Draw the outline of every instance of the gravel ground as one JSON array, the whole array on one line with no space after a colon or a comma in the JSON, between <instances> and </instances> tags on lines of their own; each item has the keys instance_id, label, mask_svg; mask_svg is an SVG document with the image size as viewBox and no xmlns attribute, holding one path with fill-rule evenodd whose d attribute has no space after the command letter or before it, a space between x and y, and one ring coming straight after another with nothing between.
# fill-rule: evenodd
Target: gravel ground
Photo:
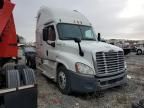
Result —
<instances>
[{"instance_id":1,"label":"gravel ground","mask_svg":"<svg viewBox=\"0 0 144 108\"><path fill-rule=\"evenodd\" d=\"M144 74L144 55L138 56L140 55L130 54L125 57L128 67L128 76L129 74L128 84L120 87L117 87L103 91L103 92L95 94L77 94L75 93L69 96L61 94L56 85L54 82L46 78L37 71L38 87L39 92L38 99L38 108L131 108L131 104L132 102L136 102L143 98L144 98L144 78L143 80Z\"/></svg>"}]
</instances>

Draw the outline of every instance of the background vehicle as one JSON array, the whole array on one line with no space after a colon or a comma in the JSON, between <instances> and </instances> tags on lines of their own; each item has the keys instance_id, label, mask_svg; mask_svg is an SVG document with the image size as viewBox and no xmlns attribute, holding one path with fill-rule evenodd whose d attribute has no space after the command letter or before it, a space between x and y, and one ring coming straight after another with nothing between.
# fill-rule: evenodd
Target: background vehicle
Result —
<instances>
[{"instance_id":1,"label":"background vehicle","mask_svg":"<svg viewBox=\"0 0 144 108\"><path fill-rule=\"evenodd\" d=\"M138 44L136 47L136 51L138 55L142 55L144 52L144 44Z\"/></svg>"},{"instance_id":2,"label":"background vehicle","mask_svg":"<svg viewBox=\"0 0 144 108\"><path fill-rule=\"evenodd\" d=\"M25 45L23 44L18 44L18 56L19 62L20 62L24 64L25 64L25 63L26 59L25 61L24 49Z\"/></svg>"},{"instance_id":3,"label":"background vehicle","mask_svg":"<svg viewBox=\"0 0 144 108\"><path fill-rule=\"evenodd\" d=\"M110 44L115 45L123 49L124 53L124 55L128 55L131 51L132 49L129 44L130 43L122 42L110 42Z\"/></svg>"},{"instance_id":4,"label":"background vehicle","mask_svg":"<svg viewBox=\"0 0 144 108\"><path fill-rule=\"evenodd\" d=\"M96 36L90 22L87 19L87 18L77 11L71 11L60 9L51 9L46 7L42 7L38 13L37 19L36 36L37 68L41 70L43 74L57 82L58 86L62 93L68 94L72 91L83 92L85 93L98 91L120 85L126 83L126 69L124 59L124 53L122 49L118 47L102 42L100 42L100 34Z\"/></svg>"},{"instance_id":5,"label":"background vehicle","mask_svg":"<svg viewBox=\"0 0 144 108\"><path fill-rule=\"evenodd\" d=\"M13 10L15 5L8 0L0 0L0 108L36 108L37 106L37 89L36 84L35 75L34 71L23 64L19 64L18 61L18 44L15 27L14 21L12 13Z\"/></svg>"},{"instance_id":6,"label":"background vehicle","mask_svg":"<svg viewBox=\"0 0 144 108\"><path fill-rule=\"evenodd\" d=\"M27 46L29 47L24 47L24 53L26 60L26 65L30 67L35 69L36 67L35 56L36 58L36 51L34 47Z\"/></svg>"}]
</instances>

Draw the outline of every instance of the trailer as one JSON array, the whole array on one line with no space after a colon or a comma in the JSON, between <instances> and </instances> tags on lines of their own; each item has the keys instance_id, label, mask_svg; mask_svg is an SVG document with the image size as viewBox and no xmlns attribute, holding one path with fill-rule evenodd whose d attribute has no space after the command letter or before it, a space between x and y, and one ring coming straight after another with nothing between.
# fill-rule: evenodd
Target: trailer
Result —
<instances>
[{"instance_id":1,"label":"trailer","mask_svg":"<svg viewBox=\"0 0 144 108\"><path fill-rule=\"evenodd\" d=\"M0 0L0 108L37 108L37 88L35 72L34 70L28 67L24 64L19 64L18 59L18 38L17 40L15 25L13 15L12 13L15 6L10 0Z\"/></svg>"}]
</instances>

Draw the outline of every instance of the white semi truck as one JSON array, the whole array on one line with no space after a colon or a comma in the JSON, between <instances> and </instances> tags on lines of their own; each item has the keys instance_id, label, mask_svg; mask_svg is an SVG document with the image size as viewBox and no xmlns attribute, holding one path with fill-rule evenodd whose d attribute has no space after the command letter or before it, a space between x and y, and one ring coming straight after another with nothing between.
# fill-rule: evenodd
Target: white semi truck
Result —
<instances>
[{"instance_id":1,"label":"white semi truck","mask_svg":"<svg viewBox=\"0 0 144 108\"><path fill-rule=\"evenodd\" d=\"M70 11L62 9L53 9L45 7L42 7L38 13L37 19L36 36L37 64L37 68L41 70L43 74L49 78L53 79L57 83L59 88L62 93L68 94L73 91L86 93L93 92L121 85L126 83L126 68L124 58L124 51L120 48L100 41L100 34L97 36L94 31L92 26L85 16L84 16L79 12L75 10L74 11Z\"/></svg>"}]
</instances>

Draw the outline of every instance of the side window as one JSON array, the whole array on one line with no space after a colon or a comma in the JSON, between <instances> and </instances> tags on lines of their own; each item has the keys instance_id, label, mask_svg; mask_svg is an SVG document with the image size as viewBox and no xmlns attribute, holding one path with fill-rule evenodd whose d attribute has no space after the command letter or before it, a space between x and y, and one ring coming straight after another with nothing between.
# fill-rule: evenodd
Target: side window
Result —
<instances>
[{"instance_id":1,"label":"side window","mask_svg":"<svg viewBox=\"0 0 144 108\"><path fill-rule=\"evenodd\" d=\"M55 41L56 38L54 26L49 26L48 29L48 40L53 41Z\"/></svg>"},{"instance_id":2,"label":"side window","mask_svg":"<svg viewBox=\"0 0 144 108\"><path fill-rule=\"evenodd\" d=\"M47 40L51 41L55 41L56 37L54 26L52 25L53 26L49 26L45 28L44 27L43 34L43 40L45 41L49 41Z\"/></svg>"}]
</instances>

